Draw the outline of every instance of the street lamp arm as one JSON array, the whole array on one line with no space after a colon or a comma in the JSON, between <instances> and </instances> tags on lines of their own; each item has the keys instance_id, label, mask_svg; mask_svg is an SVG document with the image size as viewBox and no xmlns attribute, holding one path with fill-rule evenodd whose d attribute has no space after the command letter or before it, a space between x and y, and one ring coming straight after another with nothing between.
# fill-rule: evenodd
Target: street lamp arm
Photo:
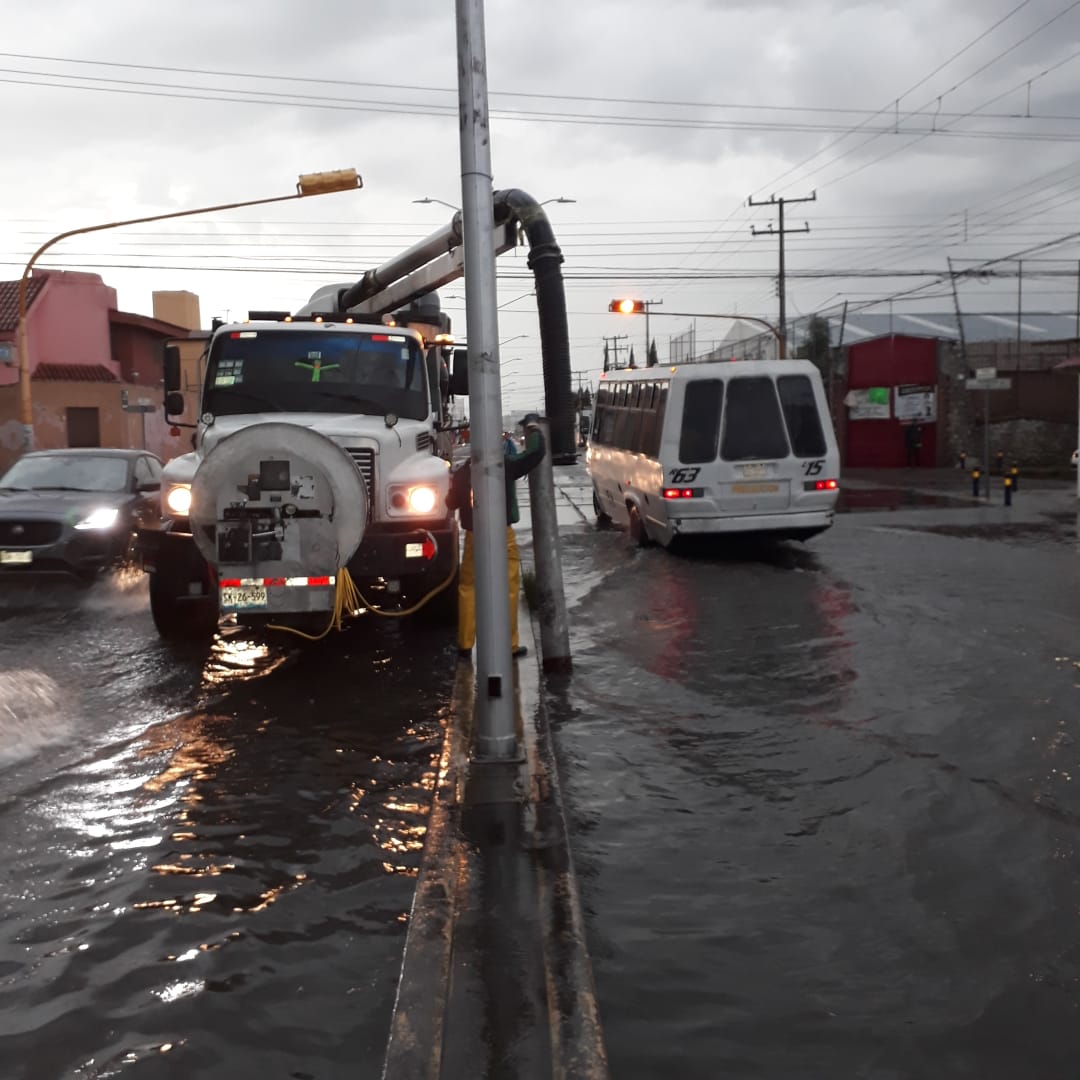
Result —
<instances>
[{"instance_id":1,"label":"street lamp arm","mask_svg":"<svg viewBox=\"0 0 1080 1080\"><path fill-rule=\"evenodd\" d=\"M296 192L292 194L202 207L188 210L169 212L71 229L54 236L43 244L32 254L25 267L19 282L18 297L18 342L20 377L20 409L24 432L24 445L26 449L32 448L33 422L30 371L26 332L28 279L37 260L48 250L60 241L73 236L132 225L293 200L362 187L362 182L355 170L347 169L334 172L305 174L300 176Z\"/></svg>"},{"instance_id":2,"label":"street lamp arm","mask_svg":"<svg viewBox=\"0 0 1080 1080\"><path fill-rule=\"evenodd\" d=\"M782 339L780 331L775 325L762 318L737 314L715 313L691 313L668 311L653 313L660 315L688 318L720 318L753 323L763 326L776 337L778 341Z\"/></svg>"}]
</instances>

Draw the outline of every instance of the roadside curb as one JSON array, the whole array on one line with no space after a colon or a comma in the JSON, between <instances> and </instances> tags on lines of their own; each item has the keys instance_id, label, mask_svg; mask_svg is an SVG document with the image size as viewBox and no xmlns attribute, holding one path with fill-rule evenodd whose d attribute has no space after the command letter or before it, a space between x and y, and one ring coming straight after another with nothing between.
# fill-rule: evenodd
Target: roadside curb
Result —
<instances>
[{"instance_id":1,"label":"roadside curb","mask_svg":"<svg viewBox=\"0 0 1080 1080\"><path fill-rule=\"evenodd\" d=\"M475 1077L486 1075L482 1063L503 989L484 986L484 977L495 965L528 1006L513 1020L520 1027L514 1036L529 1065L528 1075L607 1080L608 1066L552 744L538 651L515 667L514 694L522 760L515 766L521 778L512 800L476 798L469 789L484 789L483 768L469 763L474 715L474 671L471 664L457 664L427 833L411 912L383 1071L383 1080L437 1080L467 1059ZM506 927L490 927L491 867L505 867L507 877L525 885L513 932L524 936L526 946L515 952L517 968L489 951ZM468 817L493 813L510 826L490 843L469 828ZM537 628L522 604L521 623L532 628L534 650L539 646ZM508 919L507 909L496 904L497 917Z\"/></svg>"}]
</instances>

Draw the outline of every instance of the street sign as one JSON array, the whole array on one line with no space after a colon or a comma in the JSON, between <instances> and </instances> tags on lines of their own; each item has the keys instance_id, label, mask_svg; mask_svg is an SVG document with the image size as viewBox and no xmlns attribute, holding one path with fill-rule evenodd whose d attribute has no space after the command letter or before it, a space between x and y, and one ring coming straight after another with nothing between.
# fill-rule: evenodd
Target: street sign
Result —
<instances>
[{"instance_id":1,"label":"street sign","mask_svg":"<svg viewBox=\"0 0 1080 1080\"><path fill-rule=\"evenodd\" d=\"M988 378L984 379L980 378L968 381L966 385L969 390L1006 390L1011 388L1012 384L1011 378L1005 377L1000 378Z\"/></svg>"},{"instance_id":2,"label":"street sign","mask_svg":"<svg viewBox=\"0 0 1080 1080\"><path fill-rule=\"evenodd\" d=\"M996 367L982 367L975 370L975 379L982 380L993 379L997 377L997 371Z\"/></svg>"}]
</instances>

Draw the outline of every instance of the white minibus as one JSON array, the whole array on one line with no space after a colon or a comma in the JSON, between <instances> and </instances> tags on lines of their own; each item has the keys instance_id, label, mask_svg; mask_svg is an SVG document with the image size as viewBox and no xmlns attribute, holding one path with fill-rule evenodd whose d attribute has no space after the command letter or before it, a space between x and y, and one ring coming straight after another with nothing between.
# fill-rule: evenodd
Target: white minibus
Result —
<instances>
[{"instance_id":1,"label":"white minibus","mask_svg":"<svg viewBox=\"0 0 1080 1080\"><path fill-rule=\"evenodd\" d=\"M804 540L830 527L839 491L839 454L819 371L805 359L693 363L604 373L596 398L587 460L598 523L625 523L636 543L669 545L678 536L750 534Z\"/></svg>"}]
</instances>

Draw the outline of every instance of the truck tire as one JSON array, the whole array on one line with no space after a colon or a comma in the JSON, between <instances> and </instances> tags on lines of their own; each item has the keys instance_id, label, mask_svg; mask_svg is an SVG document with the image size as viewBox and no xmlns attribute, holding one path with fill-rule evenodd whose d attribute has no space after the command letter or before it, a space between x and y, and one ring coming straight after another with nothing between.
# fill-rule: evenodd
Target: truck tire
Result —
<instances>
[{"instance_id":1,"label":"truck tire","mask_svg":"<svg viewBox=\"0 0 1080 1080\"><path fill-rule=\"evenodd\" d=\"M187 575L179 573L175 568L159 565L155 572L149 575L150 608L154 623L160 637L172 641L191 641L210 642L217 630L219 615L217 597L214 593L198 598L187 598L186 593L188 584Z\"/></svg>"}]
</instances>

